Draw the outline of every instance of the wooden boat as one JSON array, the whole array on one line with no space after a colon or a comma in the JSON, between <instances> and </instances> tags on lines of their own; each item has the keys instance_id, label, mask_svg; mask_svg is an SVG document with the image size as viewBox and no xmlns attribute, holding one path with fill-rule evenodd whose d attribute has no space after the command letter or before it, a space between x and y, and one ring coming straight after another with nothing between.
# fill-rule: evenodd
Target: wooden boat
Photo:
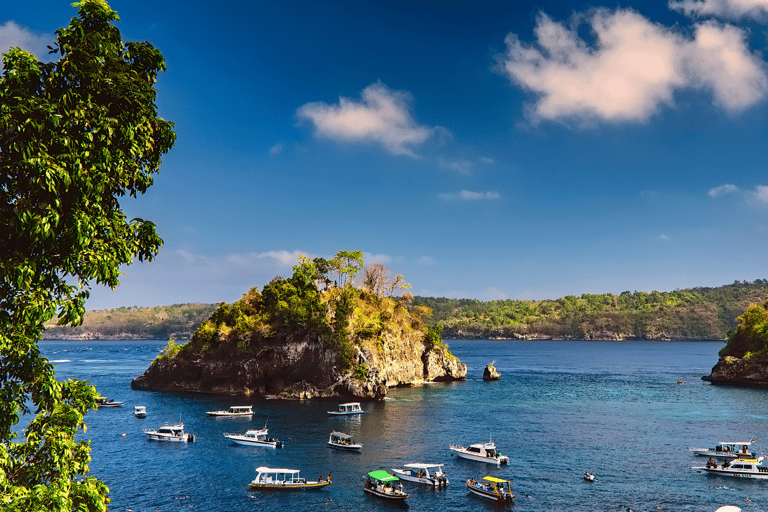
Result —
<instances>
[{"instance_id":1,"label":"wooden boat","mask_svg":"<svg viewBox=\"0 0 768 512\"><path fill-rule=\"evenodd\" d=\"M233 441L234 443L247 446L259 446L275 448L282 448L284 443L276 438L268 437L268 430L265 425L265 428L256 430L248 430L243 434L236 434L224 433L223 436Z\"/></svg>"},{"instance_id":2,"label":"wooden boat","mask_svg":"<svg viewBox=\"0 0 768 512\"><path fill-rule=\"evenodd\" d=\"M466 485L470 492L482 497L496 501L501 504L511 504L516 496L511 492L510 481L488 476L484 476L481 483L471 478L466 481Z\"/></svg>"},{"instance_id":3,"label":"wooden boat","mask_svg":"<svg viewBox=\"0 0 768 512\"><path fill-rule=\"evenodd\" d=\"M435 487L446 486L449 482L447 476L442 469L443 464L434 464L412 463L403 465L405 469L398 469L392 468L393 473L403 480L415 482L434 486Z\"/></svg>"},{"instance_id":4,"label":"wooden boat","mask_svg":"<svg viewBox=\"0 0 768 512\"><path fill-rule=\"evenodd\" d=\"M95 401L98 408L107 407L107 408L112 407L117 407L121 406L125 403L121 401L115 401L112 399L105 397L98 397Z\"/></svg>"},{"instance_id":5,"label":"wooden boat","mask_svg":"<svg viewBox=\"0 0 768 512\"><path fill-rule=\"evenodd\" d=\"M746 455L725 462L719 466L711 457L705 466L692 467L699 472L705 472L716 475L732 477L756 479L768 479L768 467L763 466L764 457L754 458L750 455Z\"/></svg>"},{"instance_id":6,"label":"wooden boat","mask_svg":"<svg viewBox=\"0 0 768 512\"><path fill-rule=\"evenodd\" d=\"M185 432L183 423L176 425L166 425L154 430L144 430L144 433L148 436L149 440L163 441L168 442L181 442L186 443L195 441L194 435Z\"/></svg>"},{"instance_id":7,"label":"wooden boat","mask_svg":"<svg viewBox=\"0 0 768 512\"><path fill-rule=\"evenodd\" d=\"M326 411L330 415L347 415L360 414L364 413L359 402L353 402L349 403L338 404L338 411Z\"/></svg>"},{"instance_id":8,"label":"wooden boat","mask_svg":"<svg viewBox=\"0 0 768 512\"><path fill-rule=\"evenodd\" d=\"M209 411L205 412L210 416L221 417L244 417L251 416L254 414L251 406L230 406L227 410Z\"/></svg>"},{"instance_id":9,"label":"wooden boat","mask_svg":"<svg viewBox=\"0 0 768 512\"><path fill-rule=\"evenodd\" d=\"M752 443L752 441L742 442L723 442L719 443L713 448L688 448L696 455L725 459L734 459L742 455L747 456L756 457L756 452L749 452L749 447Z\"/></svg>"},{"instance_id":10,"label":"wooden boat","mask_svg":"<svg viewBox=\"0 0 768 512\"><path fill-rule=\"evenodd\" d=\"M498 452L493 441L483 443L477 443L466 447L455 445L450 445L449 449L460 457L471 460L500 465L503 464L508 464L510 458Z\"/></svg>"},{"instance_id":11,"label":"wooden boat","mask_svg":"<svg viewBox=\"0 0 768 512\"><path fill-rule=\"evenodd\" d=\"M146 407L144 406L140 406L136 405L134 409L134 415L138 418L142 418L140 419L146 418L147 413L146 411Z\"/></svg>"},{"instance_id":12,"label":"wooden boat","mask_svg":"<svg viewBox=\"0 0 768 512\"><path fill-rule=\"evenodd\" d=\"M364 487L364 491L379 497L391 500L404 500L408 498L409 494L402 490L402 484L397 485L399 478L390 474L383 470L369 472Z\"/></svg>"},{"instance_id":13,"label":"wooden boat","mask_svg":"<svg viewBox=\"0 0 768 512\"><path fill-rule=\"evenodd\" d=\"M300 476L300 470L290 469L283 469L263 467L258 467L256 470L256 477L249 485L250 488L264 490L287 490L318 489L332 484L330 475L325 479L320 478L318 481L308 481Z\"/></svg>"},{"instance_id":14,"label":"wooden boat","mask_svg":"<svg viewBox=\"0 0 768 512\"><path fill-rule=\"evenodd\" d=\"M363 445L354 441L351 435L342 432L332 431L330 434L327 444L329 447L346 451L359 451L362 449Z\"/></svg>"}]
</instances>

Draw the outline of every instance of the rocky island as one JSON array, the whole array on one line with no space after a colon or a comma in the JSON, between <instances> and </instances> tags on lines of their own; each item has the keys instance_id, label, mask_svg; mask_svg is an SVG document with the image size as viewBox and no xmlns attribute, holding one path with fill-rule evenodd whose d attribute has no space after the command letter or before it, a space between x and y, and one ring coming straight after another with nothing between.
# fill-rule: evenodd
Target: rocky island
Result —
<instances>
[{"instance_id":1,"label":"rocky island","mask_svg":"<svg viewBox=\"0 0 768 512\"><path fill-rule=\"evenodd\" d=\"M254 287L235 304L222 304L194 333L189 343L179 346L171 340L165 350L142 375L131 381L134 389L195 392L253 396L267 395L282 399L328 399L351 398L366 400L382 400L389 387L420 384L426 382L465 379L466 367L443 344L438 330L427 326L426 321L432 311L425 307L407 308L412 297L408 292L396 297L394 293L409 286L402 282L402 276L391 278L387 268L376 264L366 267L358 288L352 282L363 266L362 253L341 251L331 260L302 258L289 279L275 278L260 291Z\"/></svg>"},{"instance_id":2,"label":"rocky island","mask_svg":"<svg viewBox=\"0 0 768 512\"><path fill-rule=\"evenodd\" d=\"M713 368L710 375L702 377L702 380L717 384L768 388L768 300L761 305L751 304L742 315L738 317L739 324L737 330L729 334L726 345L720 352L720 358L718 362Z\"/></svg>"}]
</instances>

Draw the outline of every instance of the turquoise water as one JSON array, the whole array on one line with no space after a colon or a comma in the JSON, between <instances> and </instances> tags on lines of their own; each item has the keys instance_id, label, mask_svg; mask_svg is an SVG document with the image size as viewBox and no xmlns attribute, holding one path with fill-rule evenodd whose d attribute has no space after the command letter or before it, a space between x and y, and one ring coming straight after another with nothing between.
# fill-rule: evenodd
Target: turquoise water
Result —
<instances>
[{"instance_id":1,"label":"turquoise water","mask_svg":"<svg viewBox=\"0 0 768 512\"><path fill-rule=\"evenodd\" d=\"M759 451L768 449L768 391L713 386L700 380L715 365L722 342L682 342L504 341L449 341L451 351L469 366L467 381L389 390L389 401L363 404L366 414L359 417L330 417L326 413L335 403L254 401L213 396L131 390L130 380L144 371L166 342L41 342L42 350L56 366L60 379L77 377L91 381L102 394L127 403L121 408L92 411L86 417L93 458L90 470L110 487L113 511L297 511L410 509L415 511L496 509L497 505L469 494L463 481L488 475L510 479L517 497L513 511L620 511L624 510L711 511L728 503L746 510L765 510L768 482L706 476L690 469L706 460L692 456L687 448L756 437ZM444 463L451 482L445 491L404 483L411 495L406 505L394 505L362 492L363 477L368 471L396 467L409 462ZM248 485L259 465L300 469L309 480L331 472L334 484L322 490L285 493L249 491ZM492 438L512 463L499 468L452 457L447 445L480 442ZM267 420L271 434L287 442L282 450L237 446L221 435L263 426ZM148 442L141 430L181 419L198 441L189 445ZM338 452L324 446L331 429L350 433L365 445L361 453ZM251 420L206 417L205 411L252 402L256 414ZM492 361L503 376L496 382L482 382L483 367ZM147 405L148 419L134 419L133 405ZM597 482L587 483L581 478L586 469L596 474Z\"/></svg>"}]
</instances>

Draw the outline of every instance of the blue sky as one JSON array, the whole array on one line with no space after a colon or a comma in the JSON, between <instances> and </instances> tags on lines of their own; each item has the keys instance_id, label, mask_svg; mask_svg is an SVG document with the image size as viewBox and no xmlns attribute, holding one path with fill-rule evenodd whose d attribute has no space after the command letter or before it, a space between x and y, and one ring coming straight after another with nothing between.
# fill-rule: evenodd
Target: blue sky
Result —
<instances>
[{"instance_id":1,"label":"blue sky","mask_svg":"<svg viewBox=\"0 0 768 512\"><path fill-rule=\"evenodd\" d=\"M383 263L406 277L415 295L496 299L545 299L571 294L681 289L765 278L768 249L768 62L768 0L715 0L670 2L346 1L177 2L112 0L124 40L150 41L165 55L168 68L157 83L160 115L176 124L177 140L148 194L123 204L128 216L153 220L166 243L154 263L128 265L116 291L94 287L88 309L236 300L250 288L290 274L298 254L331 258L339 250L363 250L366 263ZM46 59L45 47L76 12L67 1L40 0L33 2L6 2L0 9L0 51L18 45Z\"/></svg>"}]
</instances>

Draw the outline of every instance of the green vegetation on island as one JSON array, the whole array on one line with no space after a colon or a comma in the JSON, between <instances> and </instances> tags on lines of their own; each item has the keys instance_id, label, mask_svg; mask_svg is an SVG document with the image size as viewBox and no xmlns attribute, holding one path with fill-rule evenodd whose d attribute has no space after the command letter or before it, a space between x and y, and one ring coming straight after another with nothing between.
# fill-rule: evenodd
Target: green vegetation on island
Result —
<instances>
[{"instance_id":1,"label":"green vegetation on island","mask_svg":"<svg viewBox=\"0 0 768 512\"><path fill-rule=\"evenodd\" d=\"M768 299L761 305L751 304L738 319L738 328L729 334L726 345L720 352L720 357L732 356L738 358L748 358L756 356L768 356Z\"/></svg>"}]
</instances>

